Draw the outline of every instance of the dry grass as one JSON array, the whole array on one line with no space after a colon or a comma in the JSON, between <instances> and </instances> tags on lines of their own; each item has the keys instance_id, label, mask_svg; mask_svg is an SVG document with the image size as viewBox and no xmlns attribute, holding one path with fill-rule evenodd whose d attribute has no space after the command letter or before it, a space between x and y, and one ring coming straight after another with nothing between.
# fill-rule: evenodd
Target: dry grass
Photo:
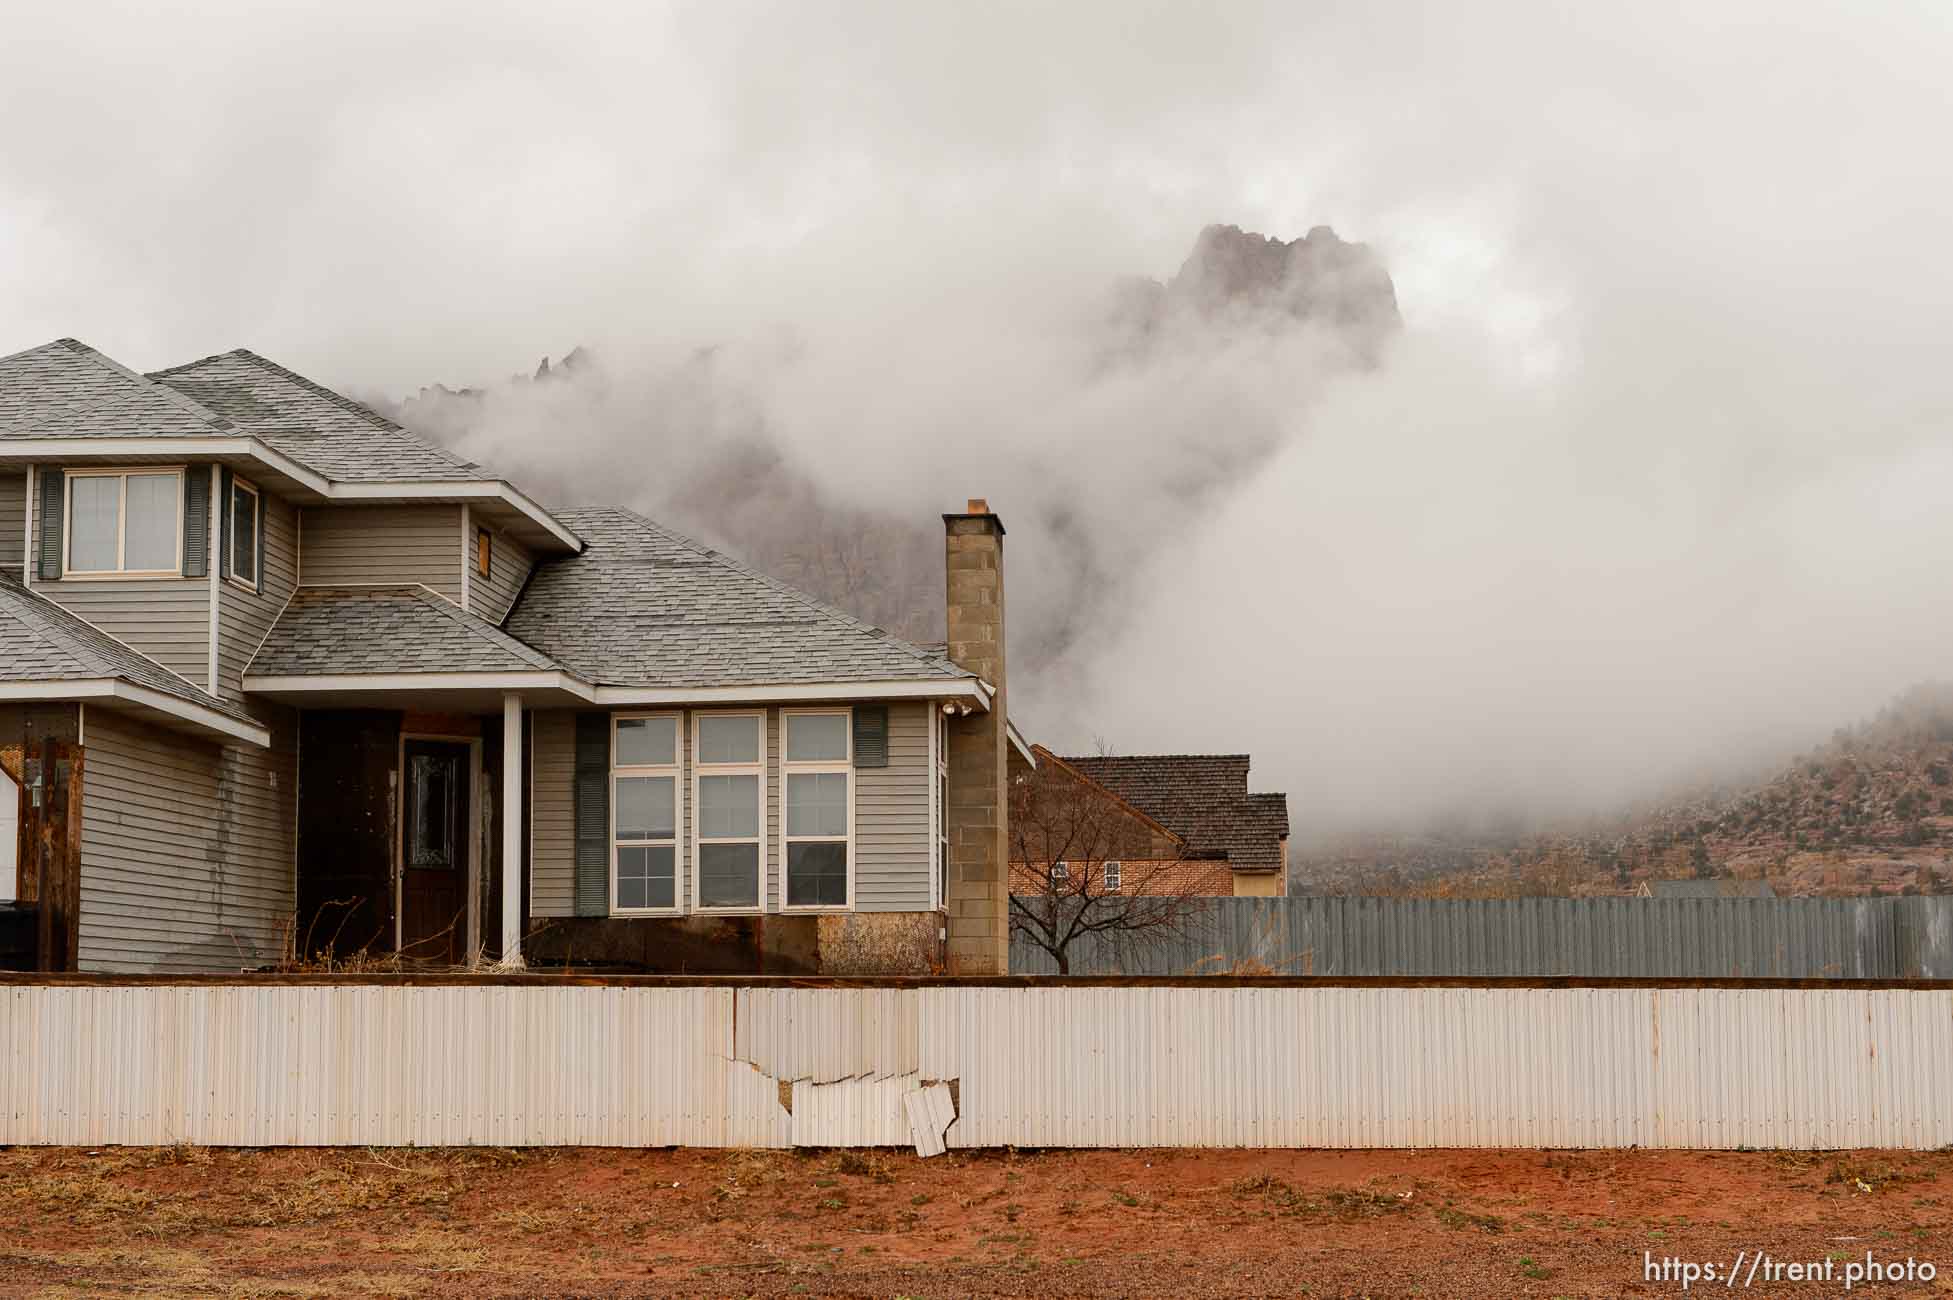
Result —
<instances>
[{"instance_id":1,"label":"dry grass","mask_svg":"<svg viewBox=\"0 0 1953 1300\"><path fill-rule=\"evenodd\" d=\"M391 1239L384 1247L389 1252L411 1255L418 1267L434 1272L449 1273L464 1273L478 1270L486 1264L489 1255L485 1248L475 1244L471 1237L461 1232L447 1229L420 1228Z\"/></svg>"}]
</instances>

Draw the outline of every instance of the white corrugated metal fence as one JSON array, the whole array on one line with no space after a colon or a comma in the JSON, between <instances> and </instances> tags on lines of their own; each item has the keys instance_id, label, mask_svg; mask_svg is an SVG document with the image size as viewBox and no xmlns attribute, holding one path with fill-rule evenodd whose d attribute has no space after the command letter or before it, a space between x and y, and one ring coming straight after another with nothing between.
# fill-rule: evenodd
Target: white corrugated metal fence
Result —
<instances>
[{"instance_id":1,"label":"white corrugated metal fence","mask_svg":"<svg viewBox=\"0 0 1953 1300\"><path fill-rule=\"evenodd\" d=\"M48 985L0 983L0 1144L818 1146L935 1144L916 1127L946 1109L944 1082L958 1097L948 1146L1204 1146L1941 1147L1953 1138L1953 992L1942 988L935 986L880 988L350 984Z\"/></svg>"}]
</instances>

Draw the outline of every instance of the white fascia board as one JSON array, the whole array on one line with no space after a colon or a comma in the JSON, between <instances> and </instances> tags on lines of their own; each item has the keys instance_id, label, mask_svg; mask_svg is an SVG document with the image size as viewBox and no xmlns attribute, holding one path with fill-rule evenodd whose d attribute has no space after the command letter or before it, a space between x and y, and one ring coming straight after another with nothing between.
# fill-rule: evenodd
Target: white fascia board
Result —
<instances>
[{"instance_id":1,"label":"white fascia board","mask_svg":"<svg viewBox=\"0 0 1953 1300\"><path fill-rule=\"evenodd\" d=\"M1013 722L1006 720L1006 728L1009 741L1031 768L1036 769L1038 765L1035 755L1023 736Z\"/></svg>"},{"instance_id":2,"label":"white fascia board","mask_svg":"<svg viewBox=\"0 0 1953 1300\"><path fill-rule=\"evenodd\" d=\"M252 460L322 496L331 496L332 485L325 477L267 446L253 436L191 436L187 437L96 437L80 438L0 439L0 457L63 461L82 456L98 460L124 460L137 464L142 459L242 458Z\"/></svg>"},{"instance_id":3,"label":"white fascia board","mask_svg":"<svg viewBox=\"0 0 1953 1300\"><path fill-rule=\"evenodd\" d=\"M247 675L242 685L247 693L370 692L484 690L497 691L560 690L589 701L593 692L587 684L565 673L539 670L523 672L447 672L380 674L328 674L279 676Z\"/></svg>"},{"instance_id":4,"label":"white fascia board","mask_svg":"<svg viewBox=\"0 0 1953 1300\"><path fill-rule=\"evenodd\" d=\"M107 678L53 682L0 683L0 702L76 701L94 699L111 699L148 708L214 732L266 748L272 743L268 729L179 697L120 679Z\"/></svg>"},{"instance_id":5,"label":"white fascia board","mask_svg":"<svg viewBox=\"0 0 1953 1300\"><path fill-rule=\"evenodd\" d=\"M445 480L346 482L331 480L251 436L221 436L0 439L0 458L59 461L82 457L100 460L239 458L251 460L330 501L496 500L522 514L574 552L582 552L584 542L520 490L503 480Z\"/></svg>"},{"instance_id":6,"label":"white fascia board","mask_svg":"<svg viewBox=\"0 0 1953 1300\"><path fill-rule=\"evenodd\" d=\"M508 482L500 480L419 480L415 481L380 481L340 482L332 484L331 499L341 501L379 500L390 501L408 501L418 499L458 500L462 501L491 500L500 501L528 518L578 554L585 548L582 540L554 519L546 510Z\"/></svg>"},{"instance_id":7,"label":"white fascia board","mask_svg":"<svg viewBox=\"0 0 1953 1300\"><path fill-rule=\"evenodd\" d=\"M938 680L918 680L703 687L636 687L598 686L593 692L594 703L621 706L680 704L814 702L849 700L968 699L987 709L988 705L974 678L947 678Z\"/></svg>"}]
</instances>

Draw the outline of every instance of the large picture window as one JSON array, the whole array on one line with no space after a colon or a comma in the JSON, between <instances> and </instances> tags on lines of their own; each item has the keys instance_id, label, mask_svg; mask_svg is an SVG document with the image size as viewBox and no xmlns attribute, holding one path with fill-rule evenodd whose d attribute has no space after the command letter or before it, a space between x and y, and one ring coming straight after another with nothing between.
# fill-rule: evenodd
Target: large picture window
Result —
<instances>
[{"instance_id":1,"label":"large picture window","mask_svg":"<svg viewBox=\"0 0 1953 1300\"><path fill-rule=\"evenodd\" d=\"M680 776L679 719L676 714L620 715L612 721L612 873L610 907L613 913L665 913L679 911L677 888L678 793Z\"/></svg>"},{"instance_id":2,"label":"large picture window","mask_svg":"<svg viewBox=\"0 0 1953 1300\"><path fill-rule=\"evenodd\" d=\"M67 574L78 576L121 574L148 576L175 575L181 572L181 510L183 491L180 471L68 471L67 532Z\"/></svg>"},{"instance_id":3,"label":"large picture window","mask_svg":"<svg viewBox=\"0 0 1953 1300\"><path fill-rule=\"evenodd\" d=\"M784 851L785 905L790 908L847 907L851 900L850 882L852 809L851 712L787 710L783 712Z\"/></svg>"},{"instance_id":4,"label":"large picture window","mask_svg":"<svg viewBox=\"0 0 1953 1300\"><path fill-rule=\"evenodd\" d=\"M761 906L764 854L765 720L762 713L695 713L693 722L694 838L694 906L701 910L758 910Z\"/></svg>"}]
</instances>

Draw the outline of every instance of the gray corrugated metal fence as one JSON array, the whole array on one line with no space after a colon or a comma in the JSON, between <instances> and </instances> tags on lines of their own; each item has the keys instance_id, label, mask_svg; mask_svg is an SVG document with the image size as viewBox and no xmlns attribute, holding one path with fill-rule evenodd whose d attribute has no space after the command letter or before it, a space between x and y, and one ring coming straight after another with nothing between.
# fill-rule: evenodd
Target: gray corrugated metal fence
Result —
<instances>
[{"instance_id":1,"label":"gray corrugated metal fence","mask_svg":"<svg viewBox=\"0 0 1953 1300\"><path fill-rule=\"evenodd\" d=\"M1087 938L1070 949L1072 974L1225 974L1240 966L1268 967L1276 974L1350 976L1448 976L1720 978L1953 978L1953 897L1774 899L1527 898L1496 900L1430 900L1352 897L1206 899L1180 933L1137 943ZM1047 954L1014 937L1010 957L1013 974L1055 974L1057 966Z\"/></svg>"}]
</instances>

